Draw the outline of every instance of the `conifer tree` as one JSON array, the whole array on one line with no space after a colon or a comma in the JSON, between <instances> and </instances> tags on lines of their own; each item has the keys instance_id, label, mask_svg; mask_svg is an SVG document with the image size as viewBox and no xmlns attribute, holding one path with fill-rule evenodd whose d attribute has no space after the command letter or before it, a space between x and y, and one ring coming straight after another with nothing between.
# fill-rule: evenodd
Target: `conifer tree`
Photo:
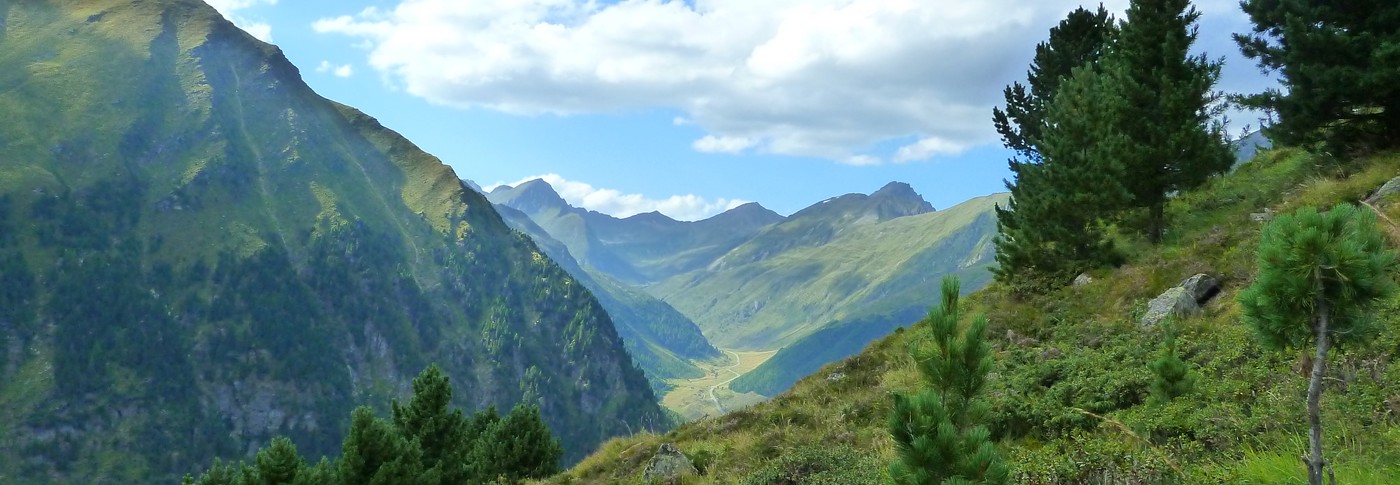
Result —
<instances>
[{"instance_id":1,"label":"conifer tree","mask_svg":"<svg viewBox=\"0 0 1400 485\"><path fill-rule=\"evenodd\" d=\"M259 450L254 459L255 467L251 479L243 482L248 485L289 485L297 483L298 474L306 468L306 463L298 454L294 445L289 438L280 436L273 439L269 447Z\"/></svg>"},{"instance_id":2,"label":"conifer tree","mask_svg":"<svg viewBox=\"0 0 1400 485\"><path fill-rule=\"evenodd\" d=\"M450 409L453 392L449 379L435 363L423 370L413 381L413 394L407 405L401 405L396 400L391 403L392 420L397 431L407 439L415 441L422 452L425 480L431 483L461 483L466 481L468 469L466 461L472 447L468 431L468 422L460 409Z\"/></svg>"},{"instance_id":3,"label":"conifer tree","mask_svg":"<svg viewBox=\"0 0 1400 485\"><path fill-rule=\"evenodd\" d=\"M481 480L492 480L503 477L513 482L526 478L544 478L558 472L558 461L562 454L562 448L557 440L553 438L548 427L543 421L538 406L518 404L503 418L491 423L477 440L471 460L479 469L476 475Z\"/></svg>"},{"instance_id":4,"label":"conifer tree","mask_svg":"<svg viewBox=\"0 0 1400 485\"><path fill-rule=\"evenodd\" d=\"M1369 312L1374 303L1395 294L1395 285L1389 274L1397 255L1386 247L1382 236L1375 227L1375 215L1351 205L1340 205L1323 214L1311 207L1277 217L1264 228L1258 251L1259 273L1254 283L1238 296L1245 319L1264 346L1276 349L1297 348L1315 344L1315 354L1307 395L1307 413L1310 426L1308 468L1310 484L1320 485L1326 465L1323 455L1320 401L1328 353L1331 345L1371 338L1377 330Z\"/></svg>"},{"instance_id":5,"label":"conifer tree","mask_svg":"<svg viewBox=\"0 0 1400 485\"><path fill-rule=\"evenodd\" d=\"M1229 168L1233 160L1220 123L1211 120L1219 112L1218 95L1212 89L1219 77L1222 61L1207 59L1204 54L1193 56L1189 52L1197 36L1195 24L1200 15L1189 0L1133 0L1127 12L1127 18L1105 63L1106 83L1105 100L1113 101L1108 106L1114 132L1126 138L1123 143L1114 143L1110 159L1123 170L1119 178L1132 196L1131 206L1146 210L1145 232L1152 242L1161 242L1165 227L1164 207L1169 193L1197 187L1211 176Z\"/></svg>"},{"instance_id":6,"label":"conifer tree","mask_svg":"<svg viewBox=\"0 0 1400 485\"><path fill-rule=\"evenodd\" d=\"M1002 461L986 427L982 424L989 412L989 405L980 397L994 363L989 344L984 339L987 321L984 315L975 316L965 330L960 331L959 284L956 278L950 276L943 279L941 305L932 310L926 320L927 337L913 352L916 364L927 388L911 395L897 394L887 427L898 445L899 457L890 467L890 474L897 484L1001 484L1009 481L1009 470Z\"/></svg>"},{"instance_id":7,"label":"conifer tree","mask_svg":"<svg viewBox=\"0 0 1400 485\"><path fill-rule=\"evenodd\" d=\"M1191 371L1186 362L1181 359L1176 343L1178 329L1175 324L1167 324L1162 327L1165 334L1161 350L1157 359L1148 365L1154 374L1154 379L1150 386L1150 392L1153 400L1159 402L1167 402L1192 392L1198 379L1199 375Z\"/></svg>"},{"instance_id":8,"label":"conifer tree","mask_svg":"<svg viewBox=\"0 0 1400 485\"><path fill-rule=\"evenodd\" d=\"M1278 114L1277 123L1268 130L1270 137L1284 144L1309 144L1323 141L1327 149L1340 152L1400 147L1400 68L1400 7L1400 3L1392 0L1368 0L1341 2L1314 0L1246 0L1240 4L1255 25L1248 35L1235 34L1235 39L1246 56L1257 60L1262 69L1278 73L1286 94L1275 89L1243 98L1246 105L1267 109Z\"/></svg>"},{"instance_id":9,"label":"conifer tree","mask_svg":"<svg viewBox=\"0 0 1400 485\"><path fill-rule=\"evenodd\" d=\"M360 406L352 412L351 427L342 444L342 455L338 461L339 482L345 485L371 485L405 483L415 483L422 471L421 454L416 442L406 439L388 422L375 416L368 407Z\"/></svg>"},{"instance_id":10,"label":"conifer tree","mask_svg":"<svg viewBox=\"0 0 1400 485\"><path fill-rule=\"evenodd\" d=\"M1085 232L1086 220L1097 220L1097 212L1083 204L1086 195L1091 197L1100 190L1091 181L1075 179L1085 173L1071 161L1062 163L1045 153L1045 141L1059 126L1049 118L1052 103L1075 68L1085 66L1094 69L1116 30L1107 11L1102 6L1096 11L1076 9L1050 31L1048 40L1037 45L1035 57L1027 76L1027 86L1017 83L1005 88L1006 110L994 109L993 121L1006 146L1016 153L1008 163L1015 179L1005 182L1013 197L1007 206L997 208L999 234L997 240L997 279L1012 286L1019 292L1027 292L1063 284L1078 271L1090 265L1084 256L1085 249L1092 247L1090 261L1103 253L1099 233Z\"/></svg>"}]
</instances>

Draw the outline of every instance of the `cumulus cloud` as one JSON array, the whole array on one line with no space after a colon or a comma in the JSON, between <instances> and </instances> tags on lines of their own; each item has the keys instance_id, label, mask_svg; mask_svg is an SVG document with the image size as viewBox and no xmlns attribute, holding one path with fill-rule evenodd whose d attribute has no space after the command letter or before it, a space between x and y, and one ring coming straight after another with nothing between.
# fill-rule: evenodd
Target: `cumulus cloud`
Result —
<instances>
[{"instance_id":1,"label":"cumulus cloud","mask_svg":"<svg viewBox=\"0 0 1400 485\"><path fill-rule=\"evenodd\" d=\"M623 0L608 3L588 0L401 0L396 6L318 20L312 26L317 32L347 35L368 46L368 64L406 92L440 104L521 114L573 114L668 108L683 111L682 119L707 132L691 144L699 152L756 152L819 157L846 163L868 163L879 157L872 147L898 139L919 140L889 157L892 162L907 162L960 153L973 146L997 141L989 119L991 108L1001 102L1001 87L1023 77L1035 44L1080 1L962 0ZM1109 10L1122 13L1128 0L1106 1ZM1203 10L1209 15L1233 15L1213 7Z\"/></svg>"},{"instance_id":2,"label":"cumulus cloud","mask_svg":"<svg viewBox=\"0 0 1400 485\"><path fill-rule=\"evenodd\" d=\"M642 213L657 211L677 220L692 221L706 218L749 202L745 200L721 198L711 200L691 194L675 195L662 199L652 199L640 194L626 194L614 189L598 188L584 182L568 180L557 174L549 174L526 177L509 184L498 183L484 188L487 193L502 185L513 187L528 181L539 179L548 183L571 205L623 218Z\"/></svg>"},{"instance_id":3,"label":"cumulus cloud","mask_svg":"<svg viewBox=\"0 0 1400 485\"><path fill-rule=\"evenodd\" d=\"M254 37L265 42L272 42L271 26L266 22L243 16L237 12L260 5L275 5L278 0L207 0L207 3L218 11L227 19Z\"/></svg>"},{"instance_id":4,"label":"cumulus cloud","mask_svg":"<svg viewBox=\"0 0 1400 485\"><path fill-rule=\"evenodd\" d=\"M337 77L347 78L353 75L353 68L350 64L338 65L326 60L323 60L316 69L317 72L324 73L328 72Z\"/></svg>"}]
</instances>

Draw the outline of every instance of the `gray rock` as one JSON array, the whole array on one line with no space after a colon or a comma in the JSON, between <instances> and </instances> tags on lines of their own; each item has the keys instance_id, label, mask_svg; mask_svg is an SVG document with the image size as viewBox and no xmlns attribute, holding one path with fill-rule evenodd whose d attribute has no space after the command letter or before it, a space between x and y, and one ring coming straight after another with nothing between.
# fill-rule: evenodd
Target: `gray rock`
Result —
<instances>
[{"instance_id":1,"label":"gray rock","mask_svg":"<svg viewBox=\"0 0 1400 485\"><path fill-rule=\"evenodd\" d=\"M1086 273L1082 273L1076 276L1072 282L1072 286L1083 286L1088 284L1095 280Z\"/></svg>"},{"instance_id":2,"label":"gray rock","mask_svg":"<svg viewBox=\"0 0 1400 485\"><path fill-rule=\"evenodd\" d=\"M1271 209L1265 208L1263 212L1257 213L1251 213L1249 216L1251 221L1258 222L1265 222L1269 221L1273 218L1274 214Z\"/></svg>"},{"instance_id":3,"label":"gray rock","mask_svg":"<svg viewBox=\"0 0 1400 485\"><path fill-rule=\"evenodd\" d=\"M1192 297L1198 306L1203 305L1220 292L1220 285L1219 280L1215 277L1207 274L1201 273L1192 276L1183 281L1179 286L1185 289Z\"/></svg>"},{"instance_id":4,"label":"gray rock","mask_svg":"<svg viewBox=\"0 0 1400 485\"><path fill-rule=\"evenodd\" d=\"M1386 182L1370 196L1365 199L1365 202L1369 204L1375 204L1390 195L1400 192L1400 177L1396 177Z\"/></svg>"},{"instance_id":5,"label":"gray rock","mask_svg":"<svg viewBox=\"0 0 1400 485\"><path fill-rule=\"evenodd\" d=\"M1147 310L1139 322L1142 327L1152 327L1173 316L1187 316L1199 311L1199 307L1195 299L1187 289L1179 286L1168 289L1149 303Z\"/></svg>"},{"instance_id":6,"label":"gray rock","mask_svg":"<svg viewBox=\"0 0 1400 485\"><path fill-rule=\"evenodd\" d=\"M645 469L642 477L646 483L671 484L676 484L680 482L681 477L688 475L698 475L698 470L694 467L689 458L682 453L671 443L665 443L660 446L656 454Z\"/></svg>"}]
</instances>

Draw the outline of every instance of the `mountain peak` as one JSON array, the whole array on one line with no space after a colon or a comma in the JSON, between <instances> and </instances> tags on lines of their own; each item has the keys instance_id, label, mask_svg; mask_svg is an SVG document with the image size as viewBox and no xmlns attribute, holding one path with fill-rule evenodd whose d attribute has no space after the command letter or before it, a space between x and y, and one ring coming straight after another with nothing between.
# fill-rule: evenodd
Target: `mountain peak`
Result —
<instances>
[{"instance_id":1,"label":"mountain peak","mask_svg":"<svg viewBox=\"0 0 1400 485\"><path fill-rule=\"evenodd\" d=\"M533 179L512 187L508 186L501 186L496 188L488 195L488 199L494 203L508 206L529 214L537 213L547 209L567 209L569 205L549 183L541 179Z\"/></svg>"},{"instance_id":2,"label":"mountain peak","mask_svg":"<svg viewBox=\"0 0 1400 485\"><path fill-rule=\"evenodd\" d=\"M885 220L910 215L915 215L935 211L934 207L929 203L908 184L903 182L892 181L870 195L870 199L880 220Z\"/></svg>"}]
</instances>

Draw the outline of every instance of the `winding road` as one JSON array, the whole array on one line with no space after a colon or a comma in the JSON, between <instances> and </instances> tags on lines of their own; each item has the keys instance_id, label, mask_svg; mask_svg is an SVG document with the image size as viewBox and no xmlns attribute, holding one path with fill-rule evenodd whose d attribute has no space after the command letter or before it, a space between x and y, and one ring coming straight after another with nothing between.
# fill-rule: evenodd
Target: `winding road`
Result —
<instances>
[{"instance_id":1,"label":"winding road","mask_svg":"<svg viewBox=\"0 0 1400 485\"><path fill-rule=\"evenodd\" d=\"M731 378L713 386L708 391L708 395L710 399L720 415L726 412L715 394L715 390L719 387L727 385L742 375L733 370L741 364L740 358L738 354L732 351L721 349L726 353L730 354L734 360L734 364L722 369L735 375Z\"/></svg>"}]
</instances>

